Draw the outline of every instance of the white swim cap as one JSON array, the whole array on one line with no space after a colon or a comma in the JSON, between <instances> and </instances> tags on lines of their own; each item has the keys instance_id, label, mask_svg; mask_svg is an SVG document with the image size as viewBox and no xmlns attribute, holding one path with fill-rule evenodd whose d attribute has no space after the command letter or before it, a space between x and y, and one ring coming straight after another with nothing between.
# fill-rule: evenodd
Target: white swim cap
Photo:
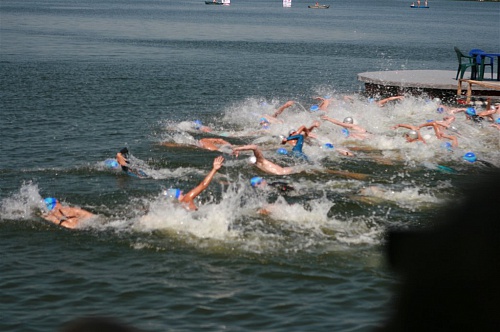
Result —
<instances>
[{"instance_id":1,"label":"white swim cap","mask_svg":"<svg viewBox=\"0 0 500 332\"><path fill-rule=\"evenodd\" d=\"M346 117L343 121L343 123L352 124L353 124L353 118L351 117Z\"/></svg>"},{"instance_id":2,"label":"white swim cap","mask_svg":"<svg viewBox=\"0 0 500 332\"><path fill-rule=\"evenodd\" d=\"M253 164L256 163L257 158L255 156L251 156L250 158L249 156L249 162Z\"/></svg>"},{"instance_id":3,"label":"white swim cap","mask_svg":"<svg viewBox=\"0 0 500 332\"><path fill-rule=\"evenodd\" d=\"M416 139L418 138L418 134L417 131L413 130L410 130L407 135L408 135L408 137L412 139Z\"/></svg>"}]
</instances>

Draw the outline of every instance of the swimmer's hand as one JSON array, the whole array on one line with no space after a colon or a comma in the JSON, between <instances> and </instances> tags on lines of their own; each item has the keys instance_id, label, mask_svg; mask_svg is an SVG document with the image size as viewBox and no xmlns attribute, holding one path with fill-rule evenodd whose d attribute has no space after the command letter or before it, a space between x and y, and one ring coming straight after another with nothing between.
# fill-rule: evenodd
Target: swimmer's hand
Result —
<instances>
[{"instance_id":1,"label":"swimmer's hand","mask_svg":"<svg viewBox=\"0 0 500 332\"><path fill-rule=\"evenodd\" d=\"M221 168L224 161L224 158L221 156L214 158L213 167L213 169L218 170Z\"/></svg>"}]
</instances>

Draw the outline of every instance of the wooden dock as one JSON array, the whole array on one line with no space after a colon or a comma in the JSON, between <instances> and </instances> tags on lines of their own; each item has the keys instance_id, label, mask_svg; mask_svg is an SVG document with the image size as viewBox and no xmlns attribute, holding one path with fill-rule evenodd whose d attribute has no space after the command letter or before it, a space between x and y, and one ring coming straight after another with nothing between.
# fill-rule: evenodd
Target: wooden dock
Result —
<instances>
[{"instance_id":1,"label":"wooden dock","mask_svg":"<svg viewBox=\"0 0 500 332\"><path fill-rule=\"evenodd\" d=\"M436 70L402 70L400 71L388 71L366 72L357 75L358 80L365 83L365 89L367 94L372 95L380 95L384 96L395 95L408 94L421 96L425 95L431 98L441 98L443 101L453 103L472 103L476 100L485 100L489 97L500 101L500 81L489 80L481 81L474 81L470 84L464 96L462 93L461 83L471 81L468 77L463 80L455 80L456 75L456 71ZM475 82L482 82L485 84L479 84Z\"/></svg>"}]
</instances>

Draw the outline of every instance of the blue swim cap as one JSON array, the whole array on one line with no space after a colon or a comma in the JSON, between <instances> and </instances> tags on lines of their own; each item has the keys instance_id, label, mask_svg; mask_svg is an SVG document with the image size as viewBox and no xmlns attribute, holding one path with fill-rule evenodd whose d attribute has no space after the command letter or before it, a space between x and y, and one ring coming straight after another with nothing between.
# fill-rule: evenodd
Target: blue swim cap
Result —
<instances>
[{"instance_id":1,"label":"blue swim cap","mask_svg":"<svg viewBox=\"0 0 500 332\"><path fill-rule=\"evenodd\" d=\"M196 120L194 121L195 129L200 129L202 125L202 122L200 120Z\"/></svg>"},{"instance_id":2,"label":"blue swim cap","mask_svg":"<svg viewBox=\"0 0 500 332\"><path fill-rule=\"evenodd\" d=\"M334 145L331 143L325 143L323 146L324 148L329 149L334 149Z\"/></svg>"},{"instance_id":3,"label":"blue swim cap","mask_svg":"<svg viewBox=\"0 0 500 332\"><path fill-rule=\"evenodd\" d=\"M181 191L180 189L172 189L172 188L165 191L164 190L164 195L171 198L175 198L178 199L180 197Z\"/></svg>"},{"instance_id":4,"label":"blue swim cap","mask_svg":"<svg viewBox=\"0 0 500 332\"><path fill-rule=\"evenodd\" d=\"M446 142L442 144L442 147L450 151L452 150L452 144L450 142Z\"/></svg>"},{"instance_id":5,"label":"blue swim cap","mask_svg":"<svg viewBox=\"0 0 500 332\"><path fill-rule=\"evenodd\" d=\"M256 186L261 184L263 181L264 180L260 177L253 177L250 181L250 183L252 187L256 187Z\"/></svg>"},{"instance_id":6,"label":"blue swim cap","mask_svg":"<svg viewBox=\"0 0 500 332\"><path fill-rule=\"evenodd\" d=\"M466 153L463 157L463 159L469 162L473 163L477 160L476 156L473 152L470 152Z\"/></svg>"},{"instance_id":7,"label":"blue swim cap","mask_svg":"<svg viewBox=\"0 0 500 332\"><path fill-rule=\"evenodd\" d=\"M496 119L495 122L496 124L500 124L500 117Z\"/></svg>"},{"instance_id":8,"label":"blue swim cap","mask_svg":"<svg viewBox=\"0 0 500 332\"><path fill-rule=\"evenodd\" d=\"M342 129L342 133L343 133L345 137L349 137L350 134L348 129L344 128Z\"/></svg>"},{"instance_id":9,"label":"blue swim cap","mask_svg":"<svg viewBox=\"0 0 500 332\"><path fill-rule=\"evenodd\" d=\"M368 102L371 103L372 103L376 100L373 98L368 98Z\"/></svg>"},{"instance_id":10,"label":"blue swim cap","mask_svg":"<svg viewBox=\"0 0 500 332\"><path fill-rule=\"evenodd\" d=\"M262 117L260 120L259 124L261 125L263 129L269 129L269 124L270 124L268 120L266 118Z\"/></svg>"},{"instance_id":11,"label":"blue swim cap","mask_svg":"<svg viewBox=\"0 0 500 332\"><path fill-rule=\"evenodd\" d=\"M438 107L437 110L438 113L443 113L444 112L444 108L442 107Z\"/></svg>"},{"instance_id":12,"label":"blue swim cap","mask_svg":"<svg viewBox=\"0 0 500 332\"><path fill-rule=\"evenodd\" d=\"M325 94L324 99L329 99L332 97L330 95L326 95Z\"/></svg>"},{"instance_id":13,"label":"blue swim cap","mask_svg":"<svg viewBox=\"0 0 500 332\"><path fill-rule=\"evenodd\" d=\"M106 160L105 161L105 165L106 167L114 169L119 168L120 165L119 164L115 159L108 159Z\"/></svg>"},{"instance_id":14,"label":"blue swim cap","mask_svg":"<svg viewBox=\"0 0 500 332\"><path fill-rule=\"evenodd\" d=\"M49 198L45 198L44 201L48 210L51 211L54 209L57 203L57 199L56 199L52 197L47 197Z\"/></svg>"},{"instance_id":15,"label":"blue swim cap","mask_svg":"<svg viewBox=\"0 0 500 332\"><path fill-rule=\"evenodd\" d=\"M315 104L316 105L312 105L310 108L310 111L318 111L319 110L319 106Z\"/></svg>"},{"instance_id":16,"label":"blue swim cap","mask_svg":"<svg viewBox=\"0 0 500 332\"><path fill-rule=\"evenodd\" d=\"M277 153L283 155L287 155L288 153L288 151L284 148L279 148L277 151Z\"/></svg>"},{"instance_id":17,"label":"blue swim cap","mask_svg":"<svg viewBox=\"0 0 500 332\"><path fill-rule=\"evenodd\" d=\"M476 114L476 110L472 107L468 107L466 110L466 114L470 116L475 116Z\"/></svg>"}]
</instances>

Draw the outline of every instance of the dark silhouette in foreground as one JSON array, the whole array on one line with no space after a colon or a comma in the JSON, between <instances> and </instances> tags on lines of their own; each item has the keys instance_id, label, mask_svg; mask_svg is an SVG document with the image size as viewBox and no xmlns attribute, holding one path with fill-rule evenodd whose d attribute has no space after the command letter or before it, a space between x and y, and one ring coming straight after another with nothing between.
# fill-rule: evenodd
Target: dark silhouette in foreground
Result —
<instances>
[{"instance_id":1,"label":"dark silhouette in foreground","mask_svg":"<svg viewBox=\"0 0 500 332\"><path fill-rule=\"evenodd\" d=\"M124 324L113 318L105 317L83 317L74 319L63 325L59 331L62 332L142 332L142 331L131 326Z\"/></svg>"},{"instance_id":2,"label":"dark silhouette in foreground","mask_svg":"<svg viewBox=\"0 0 500 332\"><path fill-rule=\"evenodd\" d=\"M392 231L388 233L387 254L389 264L400 277L401 282L398 286L390 317L378 331L441 331L499 331L500 327L500 223L499 204L500 172L498 168L464 180L465 184L462 188L463 197L453 199L448 206L439 213L429 229L417 231Z\"/></svg>"}]
</instances>

